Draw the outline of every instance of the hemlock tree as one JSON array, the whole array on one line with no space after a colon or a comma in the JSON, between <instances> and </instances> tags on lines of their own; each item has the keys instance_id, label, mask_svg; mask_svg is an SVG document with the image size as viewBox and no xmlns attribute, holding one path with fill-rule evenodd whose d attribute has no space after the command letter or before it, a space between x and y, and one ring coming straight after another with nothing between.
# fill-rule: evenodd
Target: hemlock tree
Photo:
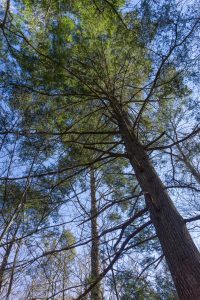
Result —
<instances>
[{"instance_id":1,"label":"hemlock tree","mask_svg":"<svg viewBox=\"0 0 200 300\"><path fill-rule=\"evenodd\" d=\"M162 134L159 129L163 126L160 111L167 109L169 103L176 108L182 103L182 98L188 98L189 84L186 80L192 81L195 70L194 63L199 56L191 51L197 49L196 38L199 28L199 19L198 10L183 7L183 2L166 1L156 4L152 1L143 1L138 9L126 7L124 1L70 1L51 1L51 3L30 1L16 1L12 11L7 4L1 25L2 37L6 43L3 50L9 52L6 58L2 59L5 70L3 77L4 82L13 87L10 104L13 109L17 110L22 119L20 127L14 130L8 127L2 134L18 134L26 138L33 136L32 143L45 137L49 140L56 137L69 145L69 151L72 143L80 145L79 151L90 148L92 154L90 159L74 161L73 169L90 167L99 161L112 157L123 156L128 159L141 190L177 290L180 299L200 299L200 255L186 227L186 222L179 213L164 185L154 165L156 160L152 155L180 144L183 140L178 136L174 143L167 136L162 139L169 127L164 126ZM96 283L105 275L106 271L101 274L96 282L77 299L85 296ZM192 132L185 135L184 140L198 133L200 128L195 128ZM48 170L47 175L51 173L67 171L61 167L57 170ZM98 122L90 122L90 115L95 115ZM10 73L10 64L16 71L17 76ZM34 173L33 176L46 176L41 173ZM91 142L90 136L95 136L95 142ZM98 154L94 161L93 152ZM90 128L83 126L88 123Z\"/></svg>"}]
</instances>

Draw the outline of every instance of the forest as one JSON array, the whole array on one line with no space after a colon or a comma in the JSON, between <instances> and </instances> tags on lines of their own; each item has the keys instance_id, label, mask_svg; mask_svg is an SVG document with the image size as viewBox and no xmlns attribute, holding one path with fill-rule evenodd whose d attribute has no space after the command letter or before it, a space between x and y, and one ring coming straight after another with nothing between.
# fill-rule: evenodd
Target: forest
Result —
<instances>
[{"instance_id":1,"label":"forest","mask_svg":"<svg viewBox=\"0 0 200 300\"><path fill-rule=\"evenodd\" d=\"M200 1L184 0L0 0L0 300L200 300L200 145L199 141L200 125Z\"/></svg>"}]
</instances>

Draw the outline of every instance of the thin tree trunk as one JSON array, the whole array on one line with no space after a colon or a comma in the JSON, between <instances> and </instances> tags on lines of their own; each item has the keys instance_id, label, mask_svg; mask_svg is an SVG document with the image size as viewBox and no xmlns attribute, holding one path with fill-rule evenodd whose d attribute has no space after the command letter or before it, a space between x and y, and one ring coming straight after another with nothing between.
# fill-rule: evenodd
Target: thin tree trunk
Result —
<instances>
[{"instance_id":1,"label":"thin tree trunk","mask_svg":"<svg viewBox=\"0 0 200 300\"><path fill-rule=\"evenodd\" d=\"M62 300L65 300L65 280L63 279L65 279L63 275L62 282Z\"/></svg>"},{"instance_id":2,"label":"thin tree trunk","mask_svg":"<svg viewBox=\"0 0 200 300\"><path fill-rule=\"evenodd\" d=\"M14 273L17 260L18 255L20 248L21 244L20 242L17 246L17 247L14 258L12 269L11 273L10 278L8 289L6 296L6 300L8 300L12 290L13 281L14 277Z\"/></svg>"},{"instance_id":3,"label":"thin tree trunk","mask_svg":"<svg viewBox=\"0 0 200 300\"><path fill-rule=\"evenodd\" d=\"M97 215L98 211L97 206L96 192L95 177L94 170L92 167L90 170L90 184L91 204L91 235L92 239L91 252L91 277L92 281L94 281L98 278L100 274L99 255L99 245L98 230ZM92 289L91 294L91 300L102 300L101 287L100 283L99 283Z\"/></svg>"},{"instance_id":4,"label":"thin tree trunk","mask_svg":"<svg viewBox=\"0 0 200 300\"><path fill-rule=\"evenodd\" d=\"M3 257L0 267L0 290L1 292L4 276L4 275L7 265L9 256L10 256L11 251L14 244L14 241L19 228L19 223L18 223L12 238L12 240L8 245L7 247L6 245L6 251Z\"/></svg>"},{"instance_id":5,"label":"thin tree trunk","mask_svg":"<svg viewBox=\"0 0 200 300\"><path fill-rule=\"evenodd\" d=\"M196 300L200 299L200 254L191 237L187 229L183 219L175 207L158 175L155 170L146 152L135 136L132 125L127 113L123 112L118 104L113 102L112 104L115 115L118 122L120 132L124 142L130 160L141 188L143 190L150 214L151 219L154 225L173 279L180 299L185 300Z\"/></svg>"},{"instance_id":6,"label":"thin tree trunk","mask_svg":"<svg viewBox=\"0 0 200 300\"><path fill-rule=\"evenodd\" d=\"M183 152L180 146L181 145L177 145L177 148L179 152L181 155L180 159L185 165L190 172L198 183L200 184L200 174L194 167L190 161L187 157Z\"/></svg>"},{"instance_id":7,"label":"thin tree trunk","mask_svg":"<svg viewBox=\"0 0 200 300\"><path fill-rule=\"evenodd\" d=\"M6 265L7 267L8 258L10 254L13 244L14 243L10 243L7 247L5 254L4 254L2 262L0 266L0 291L1 291L3 283L4 276Z\"/></svg>"}]
</instances>

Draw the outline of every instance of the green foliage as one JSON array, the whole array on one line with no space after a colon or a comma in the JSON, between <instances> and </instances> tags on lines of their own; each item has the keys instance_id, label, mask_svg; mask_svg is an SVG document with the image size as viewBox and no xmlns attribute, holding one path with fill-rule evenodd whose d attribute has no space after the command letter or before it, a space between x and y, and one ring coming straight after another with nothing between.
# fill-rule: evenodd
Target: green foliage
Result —
<instances>
[{"instance_id":1,"label":"green foliage","mask_svg":"<svg viewBox=\"0 0 200 300\"><path fill-rule=\"evenodd\" d=\"M112 222L116 222L121 220L121 216L117 213L112 213L108 215L109 220Z\"/></svg>"},{"instance_id":2,"label":"green foliage","mask_svg":"<svg viewBox=\"0 0 200 300\"><path fill-rule=\"evenodd\" d=\"M136 272L137 269L134 271L128 269L124 270L120 270L115 276L116 285L119 291L120 299L127 300L142 300L146 299L157 300L173 300L178 299L172 280L167 269L164 264L161 270L157 273L154 284L153 276L149 277L143 275L143 276L138 277L138 274ZM113 287L111 282L112 289Z\"/></svg>"},{"instance_id":3,"label":"green foliage","mask_svg":"<svg viewBox=\"0 0 200 300\"><path fill-rule=\"evenodd\" d=\"M0 188L0 200L1 206L3 209L4 214L12 215L19 204L19 203L23 203L23 213L28 216L27 217L30 221L28 222L35 221L41 217L44 213L50 211L52 207L50 207L49 195L41 192L41 191L35 189L29 188L24 187L16 184L7 184L6 187L2 185Z\"/></svg>"},{"instance_id":4,"label":"green foliage","mask_svg":"<svg viewBox=\"0 0 200 300\"><path fill-rule=\"evenodd\" d=\"M155 300L159 300L161 299L156 293L149 283L145 278L141 278L137 280L137 278L133 272L127 270L123 272L116 275L116 281L119 287L120 293L120 299L125 300L141 300L146 299Z\"/></svg>"},{"instance_id":5,"label":"green foliage","mask_svg":"<svg viewBox=\"0 0 200 300\"><path fill-rule=\"evenodd\" d=\"M115 110L116 104L120 114L127 113L132 123L134 132L142 144L147 144L164 131L171 133L171 119L182 117L181 106L187 106L191 92L184 77L189 75L185 70L190 38L182 47L181 40L187 33L189 27L182 22L177 28L176 23L182 16L172 1L142 1L139 9L126 8L124 0L94 1L87 0L81 1L62 0L58 1L15 0L4 29L1 34L0 44L3 48L0 57L3 73L0 83L8 88L7 93L9 109L14 112L17 120L16 127L14 121L4 124L4 117L0 124L8 130L17 129L20 133L18 156L20 162L29 164L37 157L34 167L34 174L48 174L43 178L33 179L32 186L23 194L25 185L9 184L0 188L1 205L7 215L11 214L25 196L21 213L27 221L28 226L66 202L71 193L74 182L80 183L78 188L87 189L87 184L84 176L92 164L102 176L102 191L105 186L111 193L109 201L125 200L115 206L108 216L110 221L118 223L125 217L133 215L145 206L143 197L135 198L140 192L136 178L124 175L131 170L129 158L125 152L123 133L119 134L119 122ZM151 299L161 299L145 278L135 282L135 274L128 271L117 279L122 283L123 299ZM47 250L55 248L58 242L60 247L67 247L74 243L75 239L70 231L65 231L60 235L49 238L44 243ZM152 259L151 252L161 251L157 243L151 242L147 246L142 244L135 250L148 253L147 261ZM53 257L50 264L44 261L44 267L51 273L53 266L61 267L64 263L60 255ZM150 226L135 237L134 244L150 237L155 232ZM147 218L147 214L131 224L124 232L123 240ZM174 42L174 36L182 48L168 57L167 53ZM66 254L67 263L75 258L75 253L73 249ZM168 278L162 282L162 288L168 292ZM169 134L163 137L165 144L170 142ZM165 297L173 297L170 291ZM154 159L161 164L159 156Z\"/></svg>"}]
</instances>

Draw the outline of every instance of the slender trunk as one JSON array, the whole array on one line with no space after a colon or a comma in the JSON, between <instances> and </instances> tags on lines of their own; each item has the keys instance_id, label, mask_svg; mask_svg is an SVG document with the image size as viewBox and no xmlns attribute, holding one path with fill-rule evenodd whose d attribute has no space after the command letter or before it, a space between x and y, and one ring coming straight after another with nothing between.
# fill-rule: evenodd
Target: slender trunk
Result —
<instances>
[{"instance_id":1,"label":"slender trunk","mask_svg":"<svg viewBox=\"0 0 200 300\"><path fill-rule=\"evenodd\" d=\"M15 266L16 266L18 254L20 249L21 244L19 243L17 246L17 247L14 258L12 269L11 273L10 278L8 289L6 296L6 300L8 300L12 290L13 281L14 277Z\"/></svg>"},{"instance_id":2,"label":"slender trunk","mask_svg":"<svg viewBox=\"0 0 200 300\"><path fill-rule=\"evenodd\" d=\"M94 281L98 278L100 274L99 257L99 245L98 230L97 215L98 211L97 206L96 193L95 176L93 168L91 168L90 173L90 183L91 203L91 235L92 239L91 252L91 277L92 281ZM101 289L100 283L99 283L92 289L91 294L91 300L102 300Z\"/></svg>"},{"instance_id":3,"label":"slender trunk","mask_svg":"<svg viewBox=\"0 0 200 300\"><path fill-rule=\"evenodd\" d=\"M17 232L19 228L19 223L18 223L12 238L12 240L8 245L6 248L6 250L1 263L0 268L0 290L1 292L3 281L4 275L7 265L9 256L10 256L11 251L14 244L14 242Z\"/></svg>"},{"instance_id":4,"label":"slender trunk","mask_svg":"<svg viewBox=\"0 0 200 300\"><path fill-rule=\"evenodd\" d=\"M181 158L181 160L185 165L190 172L198 183L200 184L200 174L194 167L190 161L187 157L183 152L180 146L181 145L177 145L177 148L179 152L181 155L180 160Z\"/></svg>"},{"instance_id":5,"label":"slender trunk","mask_svg":"<svg viewBox=\"0 0 200 300\"><path fill-rule=\"evenodd\" d=\"M135 172L138 181L144 193L150 214L151 219L154 225L173 279L180 299L185 300L195 300L200 299L200 254L191 237L187 229L183 219L175 207L158 175L155 170L146 152L142 146L138 141L134 133L131 121L126 113L122 111L120 107L113 103L112 105L119 127L120 132L122 137L131 163Z\"/></svg>"},{"instance_id":6,"label":"slender trunk","mask_svg":"<svg viewBox=\"0 0 200 300\"><path fill-rule=\"evenodd\" d=\"M65 281L63 276L62 281L62 300L65 300Z\"/></svg>"},{"instance_id":7,"label":"slender trunk","mask_svg":"<svg viewBox=\"0 0 200 300\"><path fill-rule=\"evenodd\" d=\"M10 243L7 247L6 250L5 255L4 253L3 259L0 266L0 291L1 291L3 283L4 275L6 267L8 262L8 258L10 254L13 244L14 243Z\"/></svg>"},{"instance_id":8,"label":"slender trunk","mask_svg":"<svg viewBox=\"0 0 200 300\"><path fill-rule=\"evenodd\" d=\"M2 240L5 235L9 230L15 221L18 216L20 212L23 207L24 203L24 196L23 194L22 199L19 204L18 204L11 217L8 223L7 223L0 236L0 241Z\"/></svg>"}]
</instances>

